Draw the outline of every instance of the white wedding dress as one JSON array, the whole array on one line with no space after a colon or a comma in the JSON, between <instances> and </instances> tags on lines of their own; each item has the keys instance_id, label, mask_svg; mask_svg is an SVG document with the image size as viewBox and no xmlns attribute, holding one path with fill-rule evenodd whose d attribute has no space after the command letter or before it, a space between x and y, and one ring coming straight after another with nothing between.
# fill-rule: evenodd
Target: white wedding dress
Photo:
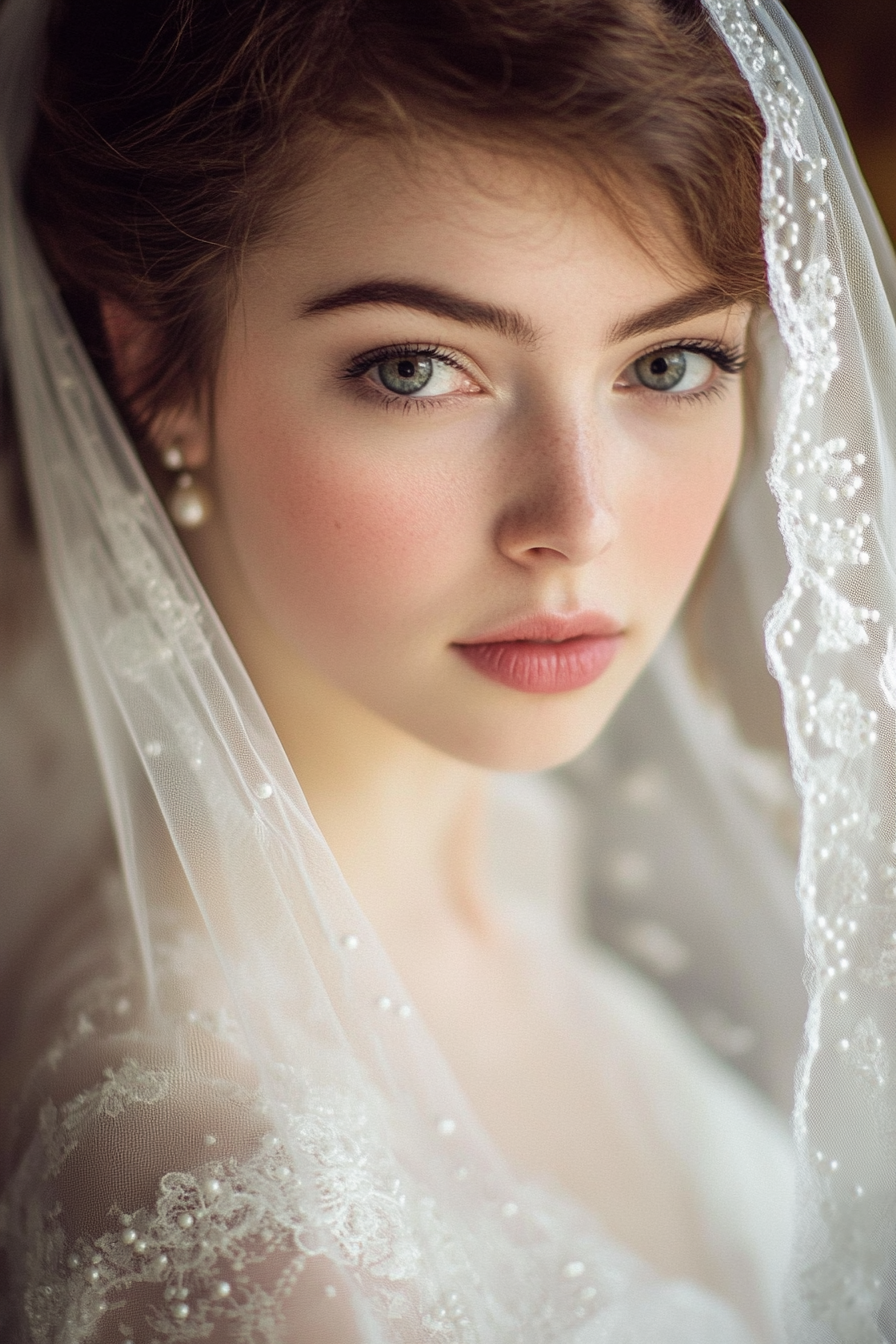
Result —
<instances>
[{"instance_id":1,"label":"white wedding dress","mask_svg":"<svg viewBox=\"0 0 896 1344\"><path fill-rule=\"evenodd\" d=\"M29 982L16 985L13 1024L23 1071L11 1078L14 1168L0 1214L6 1251L15 1272L9 1301L25 1305L5 1322L2 1338L32 1342L177 1339L352 1341L339 1301L352 1290L320 1245L320 1228L303 1216L303 1190L252 1079L252 1065L225 999L201 990L186 1002L176 1035L155 1037L140 1000L140 968L116 871L111 864L105 880L63 902L25 959ZM568 1192L539 1181L540 1172L519 1172L521 1194L501 1207L506 1225L521 1217L537 1220L565 1287L568 1324L604 1308L582 1340L631 1339L630 1294L638 1292L638 1339L691 1340L692 1316L711 1322L719 1340L778 1340L777 1311L792 1232L793 1157L785 1119L694 1038L662 995L608 952L574 939L561 874L543 863L538 889L503 897L503 916L539 1017L551 1016L576 1063L582 1145L571 1166L589 1163L589 1083L611 1080L630 1125L660 1149L662 1163L690 1188L698 1235L708 1249L713 1281L753 1329L740 1328L696 1285L662 1283L622 1245L616 1246ZM414 1276L423 1298L415 1252L394 1213L389 1167L365 1121L335 1087L315 1087L289 1125L316 1169L329 1229L346 1261L395 1284ZM406 1339L463 1339L464 1305L470 1291L469 1232L433 1207L430 1217L440 1245L439 1274ZM528 783L494 811L493 851L507 855L521 839L542 856L554 853L557 798ZM174 927L162 947L172 981L216 981L200 939ZM512 1307L529 1340L556 1338L564 1314L552 1320L535 1293L528 1308L518 1299ZM511 1072L501 1093L534 1094L538 1080ZM441 1137L452 1143L451 1118L441 1119ZM490 1338L506 1339L497 1317Z\"/></svg>"}]
</instances>

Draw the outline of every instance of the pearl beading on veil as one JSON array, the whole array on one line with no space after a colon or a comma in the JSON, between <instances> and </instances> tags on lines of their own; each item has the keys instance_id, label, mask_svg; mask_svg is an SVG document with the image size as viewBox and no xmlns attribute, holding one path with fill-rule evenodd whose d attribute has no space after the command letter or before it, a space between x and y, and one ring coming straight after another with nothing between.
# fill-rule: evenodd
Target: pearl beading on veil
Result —
<instances>
[{"instance_id":1,"label":"pearl beading on veil","mask_svg":"<svg viewBox=\"0 0 896 1344\"><path fill-rule=\"evenodd\" d=\"M818 106L837 122L816 81L816 101L805 96L791 75L799 70L811 79L812 60L775 4L767 5L772 21L746 0L705 0L750 85L768 126L763 167L763 217L771 301L788 357L769 481L779 503L779 520L791 568L786 590L766 621L770 664L782 688L793 767L804 805L799 887L808 936L812 999L796 1106L796 1132L802 1158L802 1209L791 1292L792 1330L801 1341L833 1338L875 1344L884 1339L894 1267L894 1240L882 1230L894 1210L894 1167L891 1008L879 991L891 988L896 915L891 887L894 817L880 812L893 757L892 700L887 693L895 617L891 547L881 525L892 490L893 443L888 439L886 370L896 357L894 322L865 240L859 216ZM864 407L865 377L879 379Z\"/></svg>"}]
</instances>

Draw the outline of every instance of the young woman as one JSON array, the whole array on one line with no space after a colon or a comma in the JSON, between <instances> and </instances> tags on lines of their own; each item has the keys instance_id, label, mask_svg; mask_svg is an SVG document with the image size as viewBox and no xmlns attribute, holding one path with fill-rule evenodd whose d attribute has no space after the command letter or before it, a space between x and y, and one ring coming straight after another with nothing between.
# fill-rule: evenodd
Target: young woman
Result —
<instances>
[{"instance_id":1,"label":"young woman","mask_svg":"<svg viewBox=\"0 0 896 1344\"><path fill-rule=\"evenodd\" d=\"M885 1329L887 1247L875 1233L886 1199L886 1030L871 1001L888 986L881 917L861 910L882 815L872 820L877 716L829 660L877 648L872 684L889 704L887 661L877 682L888 592L866 546L863 464L875 455L867 377L853 443L811 431L841 358L831 335L842 285L818 242L831 210L824 163L797 139L806 102L780 52L742 7L647 0L482 0L417 7L386 1L153 5L136 15L80 0L53 9L33 137L20 134L42 25L31 4L5 4L4 303L7 354L41 539L103 773L121 871L105 857L102 827L88 826L41 875L42 902L20 916L6 974L4 1245L10 1338L32 1341L666 1341L838 1338ZM806 1061L824 1076L810 1113L802 1083L797 1136L805 1159L798 1273L784 1309L796 1153L772 1107L694 1039L668 1003L607 953L577 937L555 871L539 908L507 893L488 853L519 844L496 815L492 773L543 771L582 756L648 665L665 699L644 720L649 735L679 734L664 757L710 837L676 825L660 862L721 863L725 937L705 922L705 961L746 929L730 971L739 985L766 984L766 1017L787 1017L799 980L770 972L788 919L732 900L744 872L774 888L777 842L730 777L757 764L665 638L705 558L736 483L764 470L762 432L780 364L767 282L794 362L780 401L793 478L777 477L796 574L770 634L793 729L822 744L816 775L795 755L838 920L824 913L811 849L802 863L818 976ZM597 793L597 813L670 787L643 770ZM655 920L631 924L657 966L689 955ZM868 1115L843 1112L839 1069L875 1094ZM829 1254L855 1265L843 1300L823 1285ZM753 587L768 561L757 524L745 539ZM30 225L68 306L60 306L31 242ZM685 893L693 921L710 921L696 888ZM845 596L835 585L838 564L855 568ZM27 226L8 183L20 178Z\"/></svg>"}]
</instances>

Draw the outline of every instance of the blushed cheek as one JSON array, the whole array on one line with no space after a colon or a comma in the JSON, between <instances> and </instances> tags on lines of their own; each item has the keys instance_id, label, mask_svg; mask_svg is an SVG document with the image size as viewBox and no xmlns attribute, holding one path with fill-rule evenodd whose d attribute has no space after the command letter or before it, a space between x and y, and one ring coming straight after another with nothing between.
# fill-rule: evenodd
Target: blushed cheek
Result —
<instances>
[{"instance_id":1,"label":"blushed cheek","mask_svg":"<svg viewBox=\"0 0 896 1344\"><path fill-rule=\"evenodd\" d=\"M277 630L301 653L319 656L338 654L341 641L349 639L356 652L381 646L385 636L413 635L428 607L438 612L441 597L450 594L462 556L466 514L463 493L436 470L398 468L352 444L334 446L311 433L279 439L267 436L263 451L247 453L244 444L224 462L221 484L228 529L241 568L254 600Z\"/></svg>"},{"instance_id":2,"label":"blushed cheek","mask_svg":"<svg viewBox=\"0 0 896 1344\"><path fill-rule=\"evenodd\" d=\"M651 489L639 490L640 499L632 505L639 560L635 563L642 576L644 596L659 622L671 617L689 588L724 508L737 470L741 438L740 417L711 438L705 451L690 454L691 469L685 472L670 472Z\"/></svg>"}]
</instances>

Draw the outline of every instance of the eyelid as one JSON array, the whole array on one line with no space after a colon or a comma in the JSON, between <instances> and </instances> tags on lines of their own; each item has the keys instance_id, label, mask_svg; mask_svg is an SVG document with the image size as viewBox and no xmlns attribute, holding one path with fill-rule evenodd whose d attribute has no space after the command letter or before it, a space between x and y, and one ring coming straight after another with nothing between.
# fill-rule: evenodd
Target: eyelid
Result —
<instances>
[{"instance_id":1,"label":"eyelid","mask_svg":"<svg viewBox=\"0 0 896 1344\"><path fill-rule=\"evenodd\" d=\"M704 355L712 360L723 373L734 375L742 373L748 363L748 357L742 345L711 338L688 337L680 339L663 340L652 344L626 362L623 373L639 361L664 352L680 350Z\"/></svg>"},{"instance_id":2,"label":"eyelid","mask_svg":"<svg viewBox=\"0 0 896 1344\"><path fill-rule=\"evenodd\" d=\"M744 349L715 339L697 338L687 338L680 340L660 341L628 361L614 384L615 389L637 397L646 396L655 406L657 401L682 406L722 395L729 381L743 372L748 360ZM711 360L716 366L717 373L704 385L685 391L651 389L636 379L630 382L621 379L636 364L655 355L675 351L683 351L699 354Z\"/></svg>"},{"instance_id":3,"label":"eyelid","mask_svg":"<svg viewBox=\"0 0 896 1344\"><path fill-rule=\"evenodd\" d=\"M425 342L400 342L377 347L354 356L349 361L340 376L346 379L359 379L377 365L394 359L409 358L424 358L437 359L465 374L484 389L488 387L488 381L473 363L453 349Z\"/></svg>"}]
</instances>

